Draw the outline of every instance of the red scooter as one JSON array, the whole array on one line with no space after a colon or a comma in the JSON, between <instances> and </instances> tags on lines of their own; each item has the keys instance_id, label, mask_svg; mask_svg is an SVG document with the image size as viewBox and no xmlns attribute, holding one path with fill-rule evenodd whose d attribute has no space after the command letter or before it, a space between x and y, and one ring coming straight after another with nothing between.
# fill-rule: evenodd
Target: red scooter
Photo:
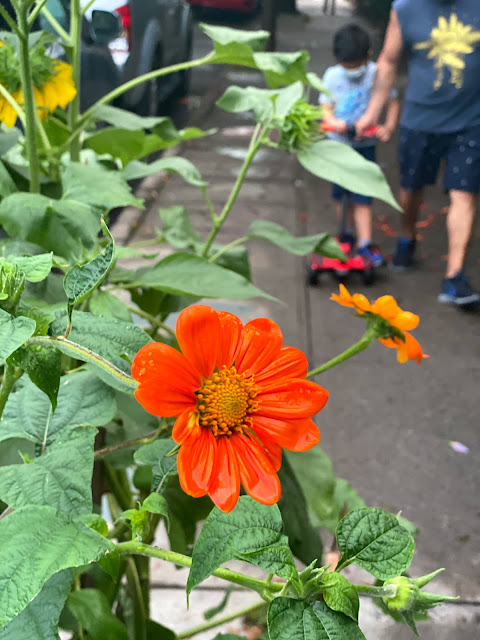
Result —
<instances>
[{"instance_id":1,"label":"red scooter","mask_svg":"<svg viewBox=\"0 0 480 640\"><path fill-rule=\"evenodd\" d=\"M346 224L349 200L348 193L345 193L342 202L342 210L339 233L336 239L340 248L346 256L346 261L344 262L338 259L330 258L316 254L311 254L309 264L307 270L307 285L312 286L316 286L319 281L320 274L324 272L329 272L336 278L341 280L347 277L350 272L356 272L360 274L365 285L369 286L374 283L376 276L375 268L370 261L361 256L355 255L351 243L345 241L346 233ZM375 135L377 128L373 126L367 129L364 133L365 137L371 137ZM355 127L352 126L347 129L347 136L353 139L355 136ZM325 123L321 126L323 131L330 131L334 130Z\"/></svg>"}]
</instances>

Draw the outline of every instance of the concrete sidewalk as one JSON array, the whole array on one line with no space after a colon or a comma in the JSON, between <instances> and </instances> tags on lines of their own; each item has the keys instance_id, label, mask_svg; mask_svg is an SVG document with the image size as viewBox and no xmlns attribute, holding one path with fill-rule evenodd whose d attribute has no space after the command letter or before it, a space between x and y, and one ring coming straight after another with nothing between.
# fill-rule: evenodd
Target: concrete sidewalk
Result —
<instances>
[{"instance_id":1,"label":"concrete sidewalk","mask_svg":"<svg viewBox=\"0 0 480 640\"><path fill-rule=\"evenodd\" d=\"M411 571L413 577L443 566L447 570L430 586L432 591L460 596L460 603L434 609L431 622L418 624L422 639L434 640L473 640L480 637L479 448L477 395L480 376L479 316L468 316L436 302L446 251L444 206L448 202L438 187L431 190L426 197L420 241L422 262L417 272L399 277L386 270L373 288L365 289L353 275L347 287L373 298L390 292L402 307L421 315L421 325L414 333L431 357L420 365L396 363L395 353L377 344L347 363L324 374L320 381L330 392L330 401L318 420L324 449L331 457L337 474L350 482L369 505L400 512L419 526L416 555ZM326 276L318 289L305 287L305 262L263 242L249 245L254 284L285 302L283 306L260 299L244 302L214 301L215 308L227 308L247 320L263 314L279 322L287 343L305 350L312 365L318 365L340 352L360 337L364 323L328 299L336 284ZM307 174L292 156L266 148L261 150L248 174L244 188L218 240L224 244L244 234L252 220L267 219L283 225L296 235L337 230L329 185ZM216 211L224 204L245 155L253 123L250 114L230 115L214 107L205 117L201 128L218 127L219 134L185 144L182 154L194 163L210 186L209 193ZM299 2L304 15L279 19L278 50L309 49L312 69L321 74L332 61L330 51L333 32L348 19L345 15L324 17L313 0ZM154 565L153 580L174 586L155 595L155 618L179 632L201 622L203 610L221 601L221 591L200 591L192 595L190 611L184 616L185 596L179 588L184 582L184 572L166 572L165 565ZM171 177L163 186L139 224L128 235L135 241L152 238L159 223L158 208L184 204L196 229L203 234L209 230L209 216L199 190ZM361 602L361 626L368 640L407 640L413 636L408 629L385 620L370 602ZM399 214L379 201L375 205L376 240L387 254L393 249ZM392 185L396 186L395 140L380 148L380 162ZM262 86L261 75L249 70L227 70L225 83ZM468 264L473 283L480 285L478 227ZM226 611L249 604L253 598L236 591L235 601ZM470 449L465 455L454 451L448 442L459 441ZM218 631L209 631L198 638L212 639ZM222 629L239 630L240 626L230 624ZM178 612L172 625L171 606ZM129 227L128 218L118 224Z\"/></svg>"}]
</instances>

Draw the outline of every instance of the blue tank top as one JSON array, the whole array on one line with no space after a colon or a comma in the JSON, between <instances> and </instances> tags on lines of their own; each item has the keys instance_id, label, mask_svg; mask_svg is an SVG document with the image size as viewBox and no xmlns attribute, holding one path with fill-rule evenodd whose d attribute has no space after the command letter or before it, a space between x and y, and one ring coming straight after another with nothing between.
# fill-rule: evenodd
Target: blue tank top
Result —
<instances>
[{"instance_id":1,"label":"blue tank top","mask_svg":"<svg viewBox=\"0 0 480 640\"><path fill-rule=\"evenodd\" d=\"M393 7L397 14L408 59L408 81L401 121L402 126L419 131L442 133L454 132L480 125L480 0L394 0Z\"/></svg>"}]
</instances>

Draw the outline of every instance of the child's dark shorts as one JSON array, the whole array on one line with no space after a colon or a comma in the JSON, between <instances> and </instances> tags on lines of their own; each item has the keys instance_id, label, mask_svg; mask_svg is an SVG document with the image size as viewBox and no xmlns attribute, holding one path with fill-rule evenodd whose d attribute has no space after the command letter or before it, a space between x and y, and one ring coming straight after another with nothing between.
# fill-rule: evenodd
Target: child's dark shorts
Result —
<instances>
[{"instance_id":1,"label":"child's dark shorts","mask_svg":"<svg viewBox=\"0 0 480 640\"><path fill-rule=\"evenodd\" d=\"M480 189L480 125L460 132L452 133L429 133L412 130L404 127L400 128L398 153L399 157L401 180L401 186L408 191L418 191L425 185L430 185L436 182L442 159L446 160L444 180L444 191L457 190L473 193L477 193Z\"/></svg>"},{"instance_id":2,"label":"child's dark shorts","mask_svg":"<svg viewBox=\"0 0 480 640\"><path fill-rule=\"evenodd\" d=\"M332 195L333 199L340 202L347 193L349 201L358 204L371 205L373 198L368 196L363 195L350 192L346 189L337 184L333 184ZM355 150L367 160L375 162L375 146L370 146L355 148Z\"/></svg>"}]
</instances>

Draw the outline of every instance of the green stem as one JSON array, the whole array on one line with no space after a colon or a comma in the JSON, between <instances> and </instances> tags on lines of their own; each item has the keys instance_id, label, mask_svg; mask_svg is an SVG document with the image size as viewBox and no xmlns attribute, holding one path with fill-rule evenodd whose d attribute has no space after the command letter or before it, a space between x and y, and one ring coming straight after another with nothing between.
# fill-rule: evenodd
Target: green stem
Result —
<instances>
[{"instance_id":1,"label":"green stem","mask_svg":"<svg viewBox=\"0 0 480 640\"><path fill-rule=\"evenodd\" d=\"M82 14L85 15L85 14L88 10L94 3L97 0L90 0L87 4L82 7Z\"/></svg>"},{"instance_id":2,"label":"green stem","mask_svg":"<svg viewBox=\"0 0 480 640\"><path fill-rule=\"evenodd\" d=\"M217 218L217 216L215 212L213 204L208 193L206 185L205 187L201 187L201 190L203 195L213 224L215 224L215 222Z\"/></svg>"},{"instance_id":3,"label":"green stem","mask_svg":"<svg viewBox=\"0 0 480 640\"><path fill-rule=\"evenodd\" d=\"M127 581L132 593L134 604L134 616L135 640L146 640L146 627L147 613L145 609L142 593L140 581L136 565L132 558L128 558L128 562L126 571Z\"/></svg>"},{"instance_id":4,"label":"green stem","mask_svg":"<svg viewBox=\"0 0 480 640\"><path fill-rule=\"evenodd\" d=\"M214 262L224 254L234 247L242 244L250 238L247 236L243 236L225 245L217 251L214 255L210 257L208 261L212 263Z\"/></svg>"},{"instance_id":5,"label":"green stem","mask_svg":"<svg viewBox=\"0 0 480 640\"><path fill-rule=\"evenodd\" d=\"M71 0L71 9L70 38L72 46L71 62L72 68L72 79L76 88L77 92L69 107L69 124L72 132L76 129L80 114L80 74L81 52L81 27L82 17L80 4L80 0ZM75 136L71 141L70 146L70 156L72 161L78 162L80 158L80 140L79 136Z\"/></svg>"},{"instance_id":6,"label":"green stem","mask_svg":"<svg viewBox=\"0 0 480 640\"><path fill-rule=\"evenodd\" d=\"M139 308L132 305L127 305L127 309L133 313L148 320L152 327L160 328L166 332L172 337L176 339L176 335L174 331L157 318L145 311Z\"/></svg>"},{"instance_id":7,"label":"green stem","mask_svg":"<svg viewBox=\"0 0 480 640\"><path fill-rule=\"evenodd\" d=\"M135 438L130 439L117 444L106 447L98 450L94 452L94 460L100 459L111 453L124 449L133 447L139 445L149 444L153 442L158 438L160 432L160 428L143 436Z\"/></svg>"},{"instance_id":8,"label":"green stem","mask_svg":"<svg viewBox=\"0 0 480 640\"><path fill-rule=\"evenodd\" d=\"M367 595L373 597L388 597L392 598L396 596L397 592L397 585L376 586L358 585L352 585L359 594Z\"/></svg>"},{"instance_id":9,"label":"green stem","mask_svg":"<svg viewBox=\"0 0 480 640\"><path fill-rule=\"evenodd\" d=\"M192 558L175 552L162 549L144 544L137 541L128 541L116 545L116 548L120 554L131 554L144 555L161 559L181 566L188 567L192 566ZM285 583L269 583L265 580L260 580L226 569L219 568L215 570L212 574L222 579L251 589L257 592L262 596L267 591L272 591L277 592L283 589Z\"/></svg>"},{"instance_id":10,"label":"green stem","mask_svg":"<svg viewBox=\"0 0 480 640\"><path fill-rule=\"evenodd\" d=\"M265 605L264 601L259 601L234 612L192 628L192 629L177 634L175 640L182 640L211 629L246 615L256 610Z\"/></svg>"},{"instance_id":11,"label":"green stem","mask_svg":"<svg viewBox=\"0 0 480 640\"><path fill-rule=\"evenodd\" d=\"M62 39L67 46L71 46L71 39L69 35L63 28L53 15L49 11L46 6L41 9L42 13L53 28Z\"/></svg>"},{"instance_id":12,"label":"green stem","mask_svg":"<svg viewBox=\"0 0 480 640\"><path fill-rule=\"evenodd\" d=\"M137 388L138 384L133 378L94 352L61 336L56 337L44 336L38 336L28 339L27 344L46 346L52 346L58 348L61 352L87 363L93 364L94 366L98 367L112 376L119 382L133 390Z\"/></svg>"},{"instance_id":13,"label":"green stem","mask_svg":"<svg viewBox=\"0 0 480 640\"><path fill-rule=\"evenodd\" d=\"M21 83L24 103L23 107L25 114L25 134L27 154L30 171L30 192L37 193L40 191L40 174L37 150L36 137L36 118L35 113L36 109L33 88L30 65L29 48L29 28L27 16L27 10L24 5L20 4L17 13L17 22L20 30L19 43L20 67Z\"/></svg>"},{"instance_id":14,"label":"green stem","mask_svg":"<svg viewBox=\"0 0 480 640\"><path fill-rule=\"evenodd\" d=\"M18 38L19 37L21 36L20 31L17 26L15 22L9 14L4 8L4 7L0 5L0 14L6 22L10 28L12 32L16 34Z\"/></svg>"},{"instance_id":15,"label":"green stem","mask_svg":"<svg viewBox=\"0 0 480 640\"><path fill-rule=\"evenodd\" d=\"M28 22L29 26L33 25L33 24L35 20L38 16L47 2L49 0L37 0L36 4L34 8L31 12L28 18Z\"/></svg>"},{"instance_id":16,"label":"green stem","mask_svg":"<svg viewBox=\"0 0 480 640\"><path fill-rule=\"evenodd\" d=\"M375 331L367 330L360 340L340 354L318 367L308 372L306 377L309 378L321 373L341 363L366 349L376 337Z\"/></svg>"},{"instance_id":17,"label":"green stem","mask_svg":"<svg viewBox=\"0 0 480 640\"><path fill-rule=\"evenodd\" d=\"M117 470L107 463L105 465L105 471L108 484L118 504L123 511L135 507L131 493L130 488L126 487L121 474L121 470Z\"/></svg>"},{"instance_id":18,"label":"green stem","mask_svg":"<svg viewBox=\"0 0 480 640\"><path fill-rule=\"evenodd\" d=\"M262 143L263 135L268 126L268 123L261 132L261 125L257 124L253 133L247 153L234 186L226 203L220 215L214 219L212 229L207 240L202 252L202 257L207 257L210 249L217 235L227 218L236 200L241 188L247 172L253 159Z\"/></svg>"},{"instance_id":19,"label":"green stem","mask_svg":"<svg viewBox=\"0 0 480 640\"><path fill-rule=\"evenodd\" d=\"M12 390L17 380L22 376L23 372L21 369L18 369L7 363L6 362L4 373L3 383L0 389L0 417L2 416L4 409L10 393Z\"/></svg>"}]
</instances>

